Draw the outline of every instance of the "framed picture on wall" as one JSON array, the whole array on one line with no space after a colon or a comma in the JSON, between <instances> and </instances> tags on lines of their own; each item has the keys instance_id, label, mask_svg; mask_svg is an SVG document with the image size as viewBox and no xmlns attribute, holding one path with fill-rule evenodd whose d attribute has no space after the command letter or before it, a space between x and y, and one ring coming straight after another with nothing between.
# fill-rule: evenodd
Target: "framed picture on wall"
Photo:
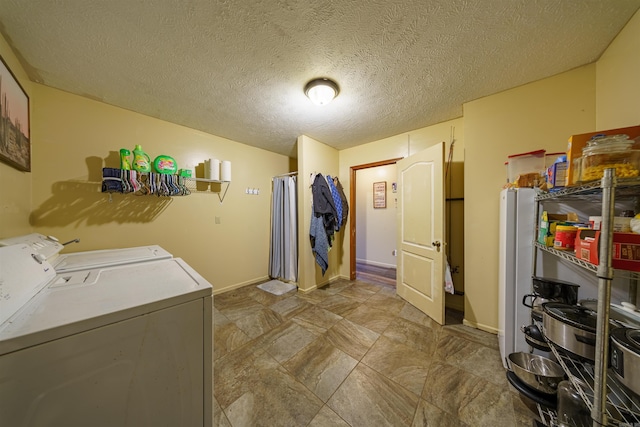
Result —
<instances>
[{"instance_id":1,"label":"framed picture on wall","mask_svg":"<svg viewBox=\"0 0 640 427\"><path fill-rule=\"evenodd\" d=\"M373 208L386 208L386 181L382 182L373 182Z\"/></svg>"},{"instance_id":2,"label":"framed picture on wall","mask_svg":"<svg viewBox=\"0 0 640 427\"><path fill-rule=\"evenodd\" d=\"M20 170L30 172L31 168L30 119L29 114L29 99L26 93L0 55L1 62L0 67L0 160Z\"/></svg>"}]
</instances>

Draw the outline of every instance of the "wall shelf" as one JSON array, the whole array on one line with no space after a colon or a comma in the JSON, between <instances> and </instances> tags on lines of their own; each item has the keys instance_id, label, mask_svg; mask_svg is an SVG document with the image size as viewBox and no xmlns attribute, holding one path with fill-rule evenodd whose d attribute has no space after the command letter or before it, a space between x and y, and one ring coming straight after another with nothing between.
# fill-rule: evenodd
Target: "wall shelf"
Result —
<instances>
[{"instance_id":1,"label":"wall shelf","mask_svg":"<svg viewBox=\"0 0 640 427\"><path fill-rule=\"evenodd\" d=\"M230 181L213 180L200 178L186 177L171 174L145 173L128 170L124 170L112 168L103 168L102 187L102 192L111 194L116 193L140 195L153 195L164 197L186 196L195 193L214 193L218 195L221 204L227 193L229 187Z\"/></svg>"}]
</instances>

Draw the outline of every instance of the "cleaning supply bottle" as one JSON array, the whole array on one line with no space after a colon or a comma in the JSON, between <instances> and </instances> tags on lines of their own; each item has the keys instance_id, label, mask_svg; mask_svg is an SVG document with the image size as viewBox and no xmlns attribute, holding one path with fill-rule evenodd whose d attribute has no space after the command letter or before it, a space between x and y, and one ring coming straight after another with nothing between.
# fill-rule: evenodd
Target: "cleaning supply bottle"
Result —
<instances>
[{"instance_id":1,"label":"cleaning supply bottle","mask_svg":"<svg viewBox=\"0 0 640 427\"><path fill-rule=\"evenodd\" d=\"M142 150L141 145L136 145L133 151L133 162L132 167L135 171L142 172L147 172L147 173L151 171L151 164L150 157Z\"/></svg>"},{"instance_id":2,"label":"cleaning supply bottle","mask_svg":"<svg viewBox=\"0 0 640 427\"><path fill-rule=\"evenodd\" d=\"M130 170L131 168L129 157L131 153L130 150L126 149L122 148L124 149L120 149L120 169L125 170Z\"/></svg>"}]
</instances>

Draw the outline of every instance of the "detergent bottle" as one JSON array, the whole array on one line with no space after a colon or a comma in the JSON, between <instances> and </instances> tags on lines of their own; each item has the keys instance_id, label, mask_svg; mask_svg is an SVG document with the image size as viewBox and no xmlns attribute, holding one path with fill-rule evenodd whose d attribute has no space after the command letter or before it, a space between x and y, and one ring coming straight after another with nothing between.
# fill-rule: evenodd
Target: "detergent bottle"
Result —
<instances>
[{"instance_id":1,"label":"detergent bottle","mask_svg":"<svg viewBox=\"0 0 640 427\"><path fill-rule=\"evenodd\" d=\"M126 149L122 148L124 149L120 149L120 169L125 170L130 170L131 168L129 157L131 153L130 150Z\"/></svg>"},{"instance_id":2,"label":"detergent bottle","mask_svg":"<svg viewBox=\"0 0 640 427\"><path fill-rule=\"evenodd\" d=\"M151 162L149 156L142 150L141 145L136 145L133 151L133 158L132 169L139 172L151 172Z\"/></svg>"}]
</instances>

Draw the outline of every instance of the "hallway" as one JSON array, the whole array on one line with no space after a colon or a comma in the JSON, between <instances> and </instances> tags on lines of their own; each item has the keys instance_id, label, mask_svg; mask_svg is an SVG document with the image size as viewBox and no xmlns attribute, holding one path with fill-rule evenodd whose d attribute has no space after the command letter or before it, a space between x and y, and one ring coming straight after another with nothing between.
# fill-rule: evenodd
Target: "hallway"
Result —
<instances>
[{"instance_id":1,"label":"hallway","mask_svg":"<svg viewBox=\"0 0 640 427\"><path fill-rule=\"evenodd\" d=\"M529 426L536 415L508 384L501 364L496 336L458 324L442 327L395 295L395 287L358 281L339 280L306 295L293 291L279 297L251 286L214 296L214 417L216 426L504 426Z\"/></svg>"}]
</instances>

